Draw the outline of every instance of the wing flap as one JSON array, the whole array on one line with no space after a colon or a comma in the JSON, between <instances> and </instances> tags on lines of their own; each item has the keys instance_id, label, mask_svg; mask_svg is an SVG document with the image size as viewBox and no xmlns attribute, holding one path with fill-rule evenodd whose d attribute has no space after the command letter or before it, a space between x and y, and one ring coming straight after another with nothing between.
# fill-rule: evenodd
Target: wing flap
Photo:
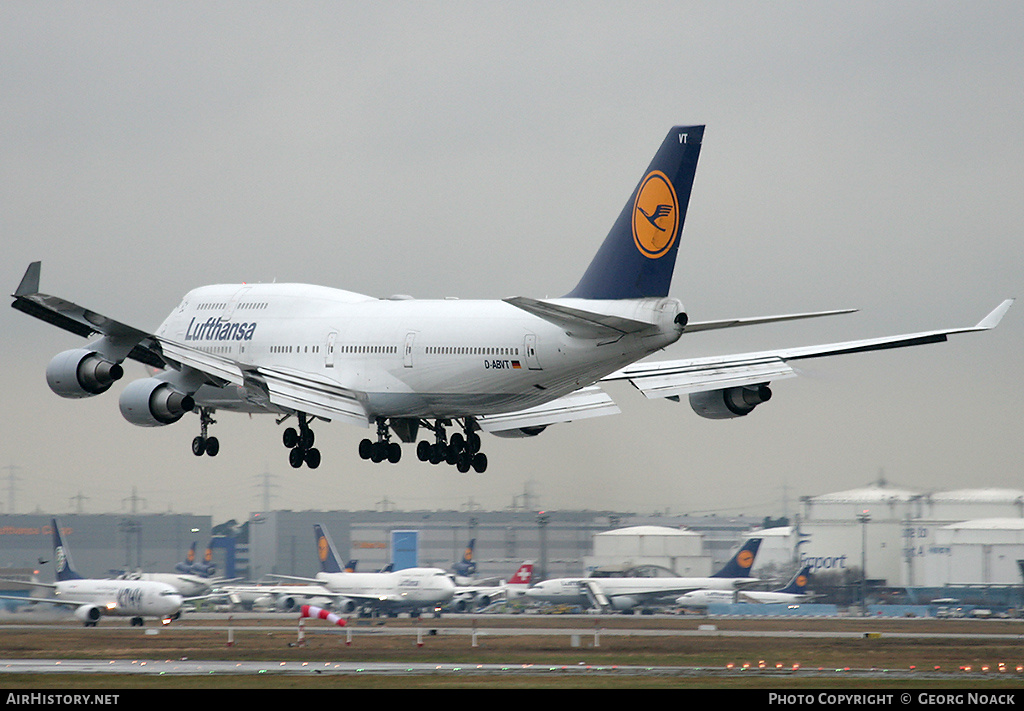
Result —
<instances>
[{"instance_id":1,"label":"wing flap","mask_svg":"<svg viewBox=\"0 0 1024 711\"><path fill-rule=\"evenodd\" d=\"M483 431L496 432L520 428L536 427L619 413L619 408L610 397L599 386L588 386L546 404L515 412L476 417L477 421Z\"/></svg>"},{"instance_id":2,"label":"wing flap","mask_svg":"<svg viewBox=\"0 0 1024 711\"><path fill-rule=\"evenodd\" d=\"M608 376L602 380L628 380L648 398L665 398L714 389L751 385L795 376L796 372L778 357L722 357L676 361L666 361L630 366Z\"/></svg>"},{"instance_id":3,"label":"wing flap","mask_svg":"<svg viewBox=\"0 0 1024 711\"><path fill-rule=\"evenodd\" d=\"M265 384L271 402L278 406L299 411L329 420L338 419L365 427L369 425L369 417L366 409L358 394L342 387L330 379L318 377L308 373L277 368L257 368L256 371Z\"/></svg>"}]
</instances>

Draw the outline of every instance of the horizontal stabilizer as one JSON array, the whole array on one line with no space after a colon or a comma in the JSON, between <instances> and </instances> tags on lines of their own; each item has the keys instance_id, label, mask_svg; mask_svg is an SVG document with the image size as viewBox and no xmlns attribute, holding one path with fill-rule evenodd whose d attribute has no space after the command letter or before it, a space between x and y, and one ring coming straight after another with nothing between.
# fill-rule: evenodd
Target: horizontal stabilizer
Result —
<instances>
[{"instance_id":1,"label":"horizontal stabilizer","mask_svg":"<svg viewBox=\"0 0 1024 711\"><path fill-rule=\"evenodd\" d=\"M856 309L835 310L760 317L740 318L700 322L690 322L685 325L684 333L689 333L742 326L762 324L846 314L856 312Z\"/></svg>"}]
</instances>

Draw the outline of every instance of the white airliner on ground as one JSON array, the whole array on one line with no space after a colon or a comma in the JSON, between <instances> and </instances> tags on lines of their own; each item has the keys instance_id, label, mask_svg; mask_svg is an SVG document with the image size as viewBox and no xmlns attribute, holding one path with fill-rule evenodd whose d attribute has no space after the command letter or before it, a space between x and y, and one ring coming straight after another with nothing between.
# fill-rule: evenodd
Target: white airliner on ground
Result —
<instances>
[{"instance_id":1,"label":"white airliner on ground","mask_svg":"<svg viewBox=\"0 0 1024 711\"><path fill-rule=\"evenodd\" d=\"M30 264L14 295L13 307L85 338L100 335L95 342L56 355L45 370L50 388L71 399L99 395L123 376L122 362L129 357L161 372L129 383L119 397L123 417L137 426L168 426L192 411L199 414L200 433L191 443L195 455L216 455L221 445L208 431L217 410L273 414L298 424L282 431L292 467L317 467L321 460L310 422L336 420L376 429L376 436L360 442L359 455L376 462L400 460L403 442L415 442L421 429L431 433L416 446L419 459L483 472L487 467L478 432L514 437L535 436L552 424L620 412L599 383L627 379L649 398L688 398L700 416L715 419L742 417L770 398L769 381L795 376L793 360L945 341L949 334L993 329L1013 301L1006 300L976 325L840 343L727 356L637 363L692 332L842 313L838 311L695 322L668 293L705 127L672 127L579 283L564 297L544 300L520 296L493 301L378 298L327 287L298 284L223 284L192 289L154 332L135 328L39 290L40 262Z\"/></svg>"},{"instance_id":2,"label":"white airliner on ground","mask_svg":"<svg viewBox=\"0 0 1024 711\"><path fill-rule=\"evenodd\" d=\"M789 604L808 602L814 597L806 590L810 580L810 565L804 565L793 577L786 586L774 591L737 590L731 591L708 589L692 591L677 598L676 603L683 607L704 608L714 604L757 603L762 604L776 603Z\"/></svg>"},{"instance_id":3,"label":"white airliner on ground","mask_svg":"<svg viewBox=\"0 0 1024 711\"><path fill-rule=\"evenodd\" d=\"M102 616L131 617L131 626L142 626L145 617L156 617L166 625L180 616L181 607L186 598L175 588L165 583L145 580L131 581L104 579L86 579L77 573L73 565L69 548L63 541L60 527L55 519L51 523L53 530L54 561L56 570L56 582L52 584L35 583L40 586L51 587L54 596L50 598L0 596L25 601L56 605L71 608L76 618L82 621L86 627L95 626Z\"/></svg>"},{"instance_id":4,"label":"white airliner on ground","mask_svg":"<svg viewBox=\"0 0 1024 711\"><path fill-rule=\"evenodd\" d=\"M561 578L545 580L530 587L525 593L527 598L538 602L595 607L603 611L610 610L623 611L667 602L684 593L699 589L714 589L730 591L758 581L748 577L761 542L761 538L753 538L746 541L723 568L709 577L603 577Z\"/></svg>"},{"instance_id":5,"label":"white airliner on ground","mask_svg":"<svg viewBox=\"0 0 1024 711\"><path fill-rule=\"evenodd\" d=\"M303 582L322 588L333 601L331 607L338 612L391 613L408 612L416 617L423 611L433 611L449 602L454 595L455 585L448 573L441 568L417 567L388 572L362 573L345 571L341 566L334 546L326 530L319 524L314 524L314 532L321 571L313 578L278 575L272 577Z\"/></svg>"}]
</instances>

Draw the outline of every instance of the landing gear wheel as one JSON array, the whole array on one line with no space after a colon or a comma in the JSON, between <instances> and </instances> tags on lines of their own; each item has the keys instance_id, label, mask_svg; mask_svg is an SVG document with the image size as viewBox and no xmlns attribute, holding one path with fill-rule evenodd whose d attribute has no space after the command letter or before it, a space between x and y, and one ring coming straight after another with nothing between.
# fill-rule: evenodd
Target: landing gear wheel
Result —
<instances>
[{"instance_id":1,"label":"landing gear wheel","mask_svg":"<svg viewBox=\"0 0 1024 711\"><path fill-rule=\"evenodd\" d=\"M485 472L487 467L487 458L485 454L478 452L473 456L472 467L476 472L481 474Z\"/></svg>"},{"instance_id":2,"label":"landing gear wheel","mask_svg":"<svg viewBox=\"0 0 1024 711\"><path fill-rule=\"evenodd\" d=\"M206 443L205 439L201 436L196 436L192 442L192 451L194 455L198 457L204 455L206 448Z\"/></svg>"},{"instance_id":3,"label":"landing gear wheel","mask_svg":"<svg viewBox=\"0 0 1024 711\"><path fill-rule=\"evenodd\" d=\"M472 466L472 460L473 456L467 452L462 452L459 456L456 466L460 473L467 473Z\"/></svg>"},{"instance_id":4,"label":"landing gear wheel","mask_svg":"<svg viewBox=\"0 0 1024 711\"><path fill-rule=\"evenodd\" d=\"M431 452L431 444L424 439L417 444L417 456L420 461L425 462L430 460Z\"/></svg>"},{"instance_id":5,"label":"landing gear wheel","mask_svg":"<svg viewBox=\"0 0 1024 711\"><path fill-rule=\"evenodd\" d=\"M369 438L361 440L358 450L360 457L365 460L369 460L371 458L374 444Z\"/></svg>"},{"instance_id":6,"label":"landing gear wheel","mask_svg":"<svg viewBox=\"0 0 1024 711\"><path fill-rule=\"evenodd\" d=\"M311 469L315 469L321 464L321 455L318 449L314 448L306 449L304 458L307 466Z\"/></svg>"},{"instance_id":7,"label":"landing gear wheel","mask_svg":"<svg viewBox=\"0 0 1024 711\"><path fill-rule=\"evenodd\" d=\"M290 427L284 430L282 438L285 447L291 449L298 445L299 439L298 433L294 428Z\"/></svg>"},{"instance_id":8,"label":"landing gear wheel","mask_svg":"<svg viewBox=\"0 0 1024 711\"><path fill-rule=\"evenodd\" d=\"M400 461L402 454L401 446L397 443L392 442L387 445L387 458L390 463L395 464Z\"/></svg>"},{"instance_id":9,"label":"landing gear wheel","mask_svg":"<svg viewBox=\"0 0 1024 711\"><path fill-rule=\"evenodd\" d=\"M304 459L304 451L298 448L293 448L289 453L289 462L292 467L297 469L302 466Z\"/></svg>"},{"instance_id":10,"label":"landing gear wheel","mask_svg":"<svg viewBox=\"0 0 1024 711\"><path fill-rule=\"evenodd\" d=\"M211 457L216 456L219 452L219 440L215 437L208 437L205 443L206 454Z\"/></svg>"}]
</instances>

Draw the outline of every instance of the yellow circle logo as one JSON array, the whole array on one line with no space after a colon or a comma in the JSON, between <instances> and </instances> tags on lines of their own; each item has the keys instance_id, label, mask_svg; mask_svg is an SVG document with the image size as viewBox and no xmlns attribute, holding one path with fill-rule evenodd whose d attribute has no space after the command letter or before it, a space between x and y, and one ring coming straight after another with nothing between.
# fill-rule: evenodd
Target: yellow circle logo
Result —
<instances>
[{"instance_id":1,"label":"yellow circle logo","mask_svg":"<svg viewBox=\"0 0 1024 711\"><path fill-rule=\"evenodd\" d=\"M745 550L740 552L737 556L737 563L743 568L748 568L752 565L754 558L753 554L749 550Z\"/></svg>"},{"instance_id":2,"label":"yellow circle logo","mask_svg":"<svg viewBox=\"0 0 1024 711\"><path fill-rule=\"evenodd\" d=\"M321 536L318 540L317 543L319 559L322 562L327 560L328 554L328 545L325 537Z\"/></svg>"},{"instance_id":3,"label":"yellow circle logo","mask_svg":"<svg viewBox=\"0 0 1024 711\"><path fill-rule=\"evenodd\" d=\"M806 577L804 576L798 576L796 582L797 586L801 587L805 587L807 585L808 581Z\"/></svg>"},{"instance_id":4,"label":"yellow circle logo","mask_svg":"<svg viewBox=\"0 0 1024 711\"><path fill-rule=\"evenodd\" d=\"M668 177L660 171L652 171L643 180L637 192L633 210L632 229L634 241L639 251L648 258L656 259L664 255L674 245L679 225L679 205L675 191Z\"/></svg>"}]
</instances>

